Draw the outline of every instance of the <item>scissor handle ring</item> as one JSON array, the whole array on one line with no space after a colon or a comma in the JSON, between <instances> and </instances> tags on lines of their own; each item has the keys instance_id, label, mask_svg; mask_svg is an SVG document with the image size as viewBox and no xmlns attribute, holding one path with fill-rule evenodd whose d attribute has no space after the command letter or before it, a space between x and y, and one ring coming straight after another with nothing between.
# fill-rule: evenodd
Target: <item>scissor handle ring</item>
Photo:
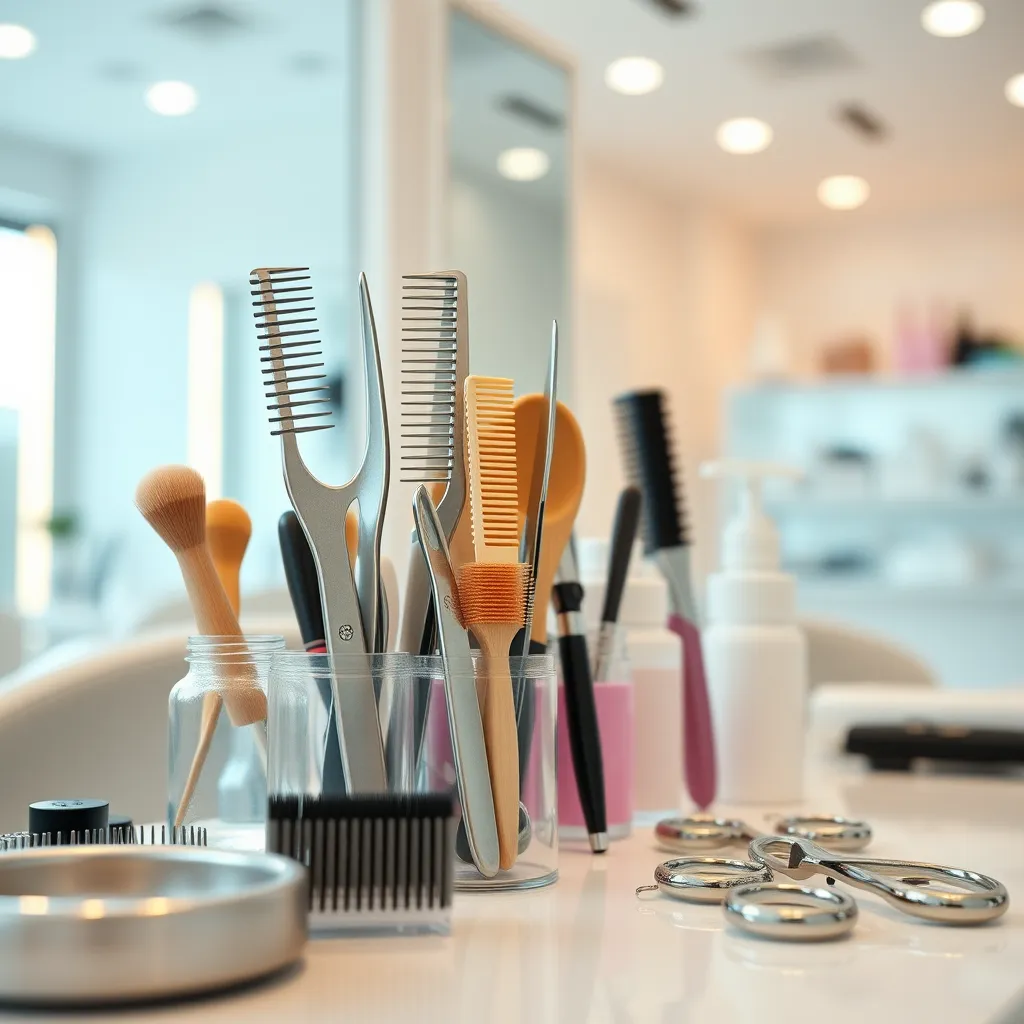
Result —
<instances>
[{"instance_id":1,"label":"scissor handle ring","mask_svg":"<svg viewBox=\"0 0 1024 1024\"><path fill-rule=\"evenodd\" d=\"M698 853L702 851L716 850L726 846L745 843L751 839L747 825L739 819L695 815L687 818L670 818L659 821L654 828L655 841L658 847L671 853Z\"/></svg>"},{"instance_id":2,"label":"scissor handle ring","mask_svg":"<svg viewBox=\"0 0 1024 1024\"><path fill-rule=\"evenodd\" d=\"M849 895L832 889L804 886L792 883L754 883L736 888L729 892L723 908L728 923L748 933L776 940L801 941L822 941L840 938L852 931L858 916L857 904Z\"/></svg>"},{"instance_id":3,"label":"scissor handle ring","mask_svg":"<svg viewBox=\"0 0 1024 1024\"><path fill-rule=\"evenodd\" d=\"M722 903L729 891L737 887L771 881L773 877L770 869L763 864L745 860L707 857L685 857L661 863L655 870L655 881L660 891L673 898L691 902Z\"/></svg>"},{"instance_id":4,"label":"scissor handle ring","mask_svg":"<svg viewBox=\"0 0 1024 1024\"><path fill-rule=\"evenodd\" d=\"M872 830L868 822L838 816L826 815L798 815L782 818L775 824L775 831L782 835L794 835L820 844L828 850L848 852L858 851L868 846L872 838Z\"/></svg>"}]
</instances>

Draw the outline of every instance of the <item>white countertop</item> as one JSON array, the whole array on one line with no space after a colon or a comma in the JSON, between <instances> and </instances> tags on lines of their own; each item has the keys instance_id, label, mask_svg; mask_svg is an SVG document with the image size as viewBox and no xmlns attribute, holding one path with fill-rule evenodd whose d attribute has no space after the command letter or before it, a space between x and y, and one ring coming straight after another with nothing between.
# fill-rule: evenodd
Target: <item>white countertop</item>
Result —
<instances>
[{"instance_id":1,"label":"white countertop","mask_svg":"<svg viewBox=\"0 0 1024 1024\"><path fill-rule=\"evenodd\" d=\"M119 1024L168 1018L201 1021L525 1022L696 1022L783 1021L787 1024L971 1023L997 1020L1017 999L1024 1020L1024 780L855 774L840 775L811 787L813 798L803 809L868 818L876 838L865 855L929 861L981 871L1003 881L1011 893L1011 909L996 923L976 928L944 927L909 918L866 893L855 892L862 913L852 937L827 944L789 944L758 939L725 929L721 907L691 905L667 899L637 900L634 888L651 880L654 867L669 856L653 848L649 830L641 830L600 857L562 847L560 882L546 889L516 894L457 894L451 937L311 940L303 965L282 978L235 994L159 1009L118 1014ZM763 824L763 810L746 816L753 825Z\"/></svg>"}]
</instances>

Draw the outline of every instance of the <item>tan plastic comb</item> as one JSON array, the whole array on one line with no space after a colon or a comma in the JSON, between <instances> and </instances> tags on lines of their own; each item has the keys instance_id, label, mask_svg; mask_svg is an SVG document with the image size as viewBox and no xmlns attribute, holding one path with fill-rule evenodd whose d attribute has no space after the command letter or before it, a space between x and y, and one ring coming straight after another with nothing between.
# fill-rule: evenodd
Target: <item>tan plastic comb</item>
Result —
<instances>
[{"instance_id":1,"label":"tan plastic comb","mask_svg":"<svg viewBox=\"0 0 1024 1024\"><path fill-rule=\"evenodd\" d=\"M518 516L516 442L511 379L467 376L465 393L468 472L473 546L476 561L463 564L459 577L459 595L464 624L472 630L483 652L481 708L498 835L500 868L507 869L514 865L518 850L519 798L518 738L508 657L510 643L524 622L528 567L518 563Z\"/></svg>"}]
</instances>

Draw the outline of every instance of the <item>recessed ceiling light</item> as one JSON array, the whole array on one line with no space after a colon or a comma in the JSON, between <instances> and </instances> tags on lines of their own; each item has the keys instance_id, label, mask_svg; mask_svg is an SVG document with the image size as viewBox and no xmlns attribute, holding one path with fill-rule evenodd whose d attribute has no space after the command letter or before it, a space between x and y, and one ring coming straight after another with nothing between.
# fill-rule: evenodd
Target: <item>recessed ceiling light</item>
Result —
<instances>
[{"instance_id":1,"label":"recessed ceiling light","mask_svg":"<svg viewBox=\"0 0 1024 1024\"><path fill-rule=\"evenodd\" d=\"M162 81L149 86L145 93L145 102L148 108L155 113L165 116L182 116L194 111L198 103L198 93L192 85L179 81Z\"/></svg>"},{"instance_id":2,"label":"recessed ceiling light","mask_svg":"<svg viewBox=\"0 0 1024 1024\"><path fill-rule=\"evenodd\" d=\"M1005 94L1007 99L1010 103L1020 107L1024 107L1024 73L1020 73L1010 78L1007 82L1005 88Z\"/></svg>"},{"instance_id":3,"label":"recessed ceiling light","mask_svg":"<svg viewBox=\"0 0 1024 1024\"><path fill-rule=\"evenodd\" d=\"M926 31L940 37L959 37L968 35L980 28L985 19L985 8L976 0L935 0L923 9L921 17L922 24Z\"/></svg>"},{"instance_id":4,"label":"recessed ceiling light","mask_svg":"<svg viewBox=\"0 0 1024 1024\"><path fill-rule=\"evenodd\" d=\"M625 95L640 95L652 92L660 87L664 78L664 70L657 61L644 57L626 57L615 60L605 70L605 83L610 89Z\"/></svg>"},{"instance_id":5,"label":"recessed ceiling light","mask_svg":"<svg viewBox=\"0 0 1024 1024\"><path fill-rule=\"evenodd\" d=\"M498 171L504 177L513 181L527 182L537 180L545 176L550 168L550 159L547 153L539 149L531 147L517 147L504 150L499 155L497 162Z\"/></svg>"},{"instance_id":6,"label":"recessed ceiling light","mask_svg":"<svg viewBox=\"0 0 1024 1024\"><path fill-rule=\"evenodd\" d=\"M23 26L15 24L0 24L0 59L20 59L28 56L36 49L36 37L31 31Z\"/></svg>"},{"instance_id":7,"label":"recessed ceiling light","mask_svg":"<svg viewBox=\"0 0 1024 1024\"><path fill-rule=\"evenodd\" d=\"M850 175L839 175L826 178L819 185L817 191L818 198L822 204L831 209L838 210L850 210L858 208L866 202L870 194L870 188L866 180L858 176Z\"/></svg>"},{"instance_id":8,"label":"recessed ceiling light","mask_svg":"<svg viewBox=\"0 0 1024 1024\"><path fill-rule=\"evenodd\" d=\"M727 120L718 127L716 134L716 140L722 149L731 154L751 154L761 152L771 143L773 136L772 128L766 123L756 118L743 117Z\"/></svg>"}]
</instances>

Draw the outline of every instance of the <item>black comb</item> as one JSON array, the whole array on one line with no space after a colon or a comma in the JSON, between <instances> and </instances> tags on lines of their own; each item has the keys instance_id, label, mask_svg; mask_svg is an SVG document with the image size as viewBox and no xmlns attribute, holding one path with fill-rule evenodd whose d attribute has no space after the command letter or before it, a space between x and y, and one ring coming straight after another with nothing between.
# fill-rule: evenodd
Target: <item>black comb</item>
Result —
<instances>
[{"instance_id":1,"label":"black comb","mask_svg":"<svg viewBox=\"0 0 1024 1024\"><path fill-rule=\"evenodd\" d=\"M663 391L652 390L627 393L615 399L620 440L627 477L642 493L642 533L646 555L650 555L659 550L687 546L689 542L683 509L681 484L677 477L669 434L666 411L666 399Z\"/></svg>"},{"instance_id":2,"label":"black comb","mask_svg":"<svg viewBox=\"0 0 1024 1024\"><path fill-rule=\"evenodd\" d=\"M372 917L378 926L386 927L392 914L396 926L445 927L453 898L455 806L453 793L401 794L380 793L357 796L318 797L285 795L269 797L266 850L289 856L308 867L310 927L359 927L357 917Z\"/></svg>"}]
</instances>

